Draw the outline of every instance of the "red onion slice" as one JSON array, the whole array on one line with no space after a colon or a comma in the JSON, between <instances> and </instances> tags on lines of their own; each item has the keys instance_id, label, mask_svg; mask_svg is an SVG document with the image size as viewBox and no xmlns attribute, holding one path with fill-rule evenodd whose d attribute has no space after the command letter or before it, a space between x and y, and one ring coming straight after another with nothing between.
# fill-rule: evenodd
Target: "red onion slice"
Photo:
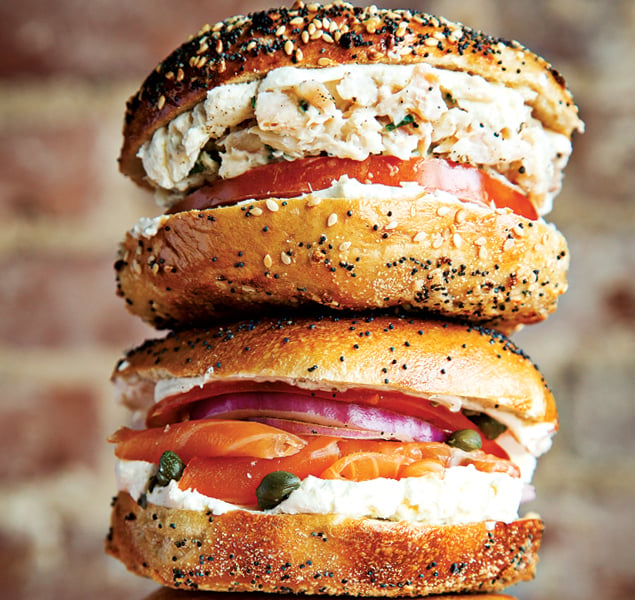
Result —
<instances>
[{"instance_id":1,"label":"red onion slice","mask_svg":"<svg viewBox=\"0 0 635 600\"><path fill-rule=\"evenodd\" d=\"M247 392L217 396L201 401L194 405L189 418L196 419L210 418L245 419L271 417L288 421L304 422L313 425L342 428L348 431L352 428L373 432L376 438L393 439L401 441L444 441L448 437L446 432L423 420L376 407L311 397L307 395L286 393Z\"/></svg>"},{"instance_id":2,"label":"red onion slice","mask_svg":"<svg viewBox=\"0 0 635 600\"><path fill-rule=\"evenodd\" d=\"M379 439L386 440L409 441L400 439L391 434L365 429L360 429L352 427L342 427L327 425L322 425L301 421L271 417L250 417L246 420L254 421L274 427L296 435L306 436L315 435L319 435L335 437L347 439L368 439L375 440Z\"/></svg>"}]
</instances>

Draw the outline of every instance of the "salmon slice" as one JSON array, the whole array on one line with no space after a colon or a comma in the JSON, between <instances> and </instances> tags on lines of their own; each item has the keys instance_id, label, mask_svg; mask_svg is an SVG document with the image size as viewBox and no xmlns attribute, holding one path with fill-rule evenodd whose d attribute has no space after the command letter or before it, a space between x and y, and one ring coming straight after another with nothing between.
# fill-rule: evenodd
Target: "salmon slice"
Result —
<instances>
[{"instance_id":1,"label":"salmon slice","mask_svg":"<svg viewBox=\"0 0 635 600\"><path fill-rule=\"evenodd\" d=\"M179 487L184 490L192 488L207 496L242 506L255 507L257 503L256 496L256 489L263 477L269 473L280 470L292 473L303 479L310 475L318 476L322 471L339 458L340 454L336 439L322 436L307 438L306 445L294 455L270 459L230 458L195 458L188 463L179 482Z\"/></svg>"},{"instance_id":2,"label":"salmon slice","mask_svg":"<svg viewBox=\"0 0 635 600\"><path fill-rule=\"evenodd\" d=\"M116 444L115 454L119 459L134 460L141 460L158 463L163 451L172 450L187 464L193 457L247 457L268 459L293 455L300 451L307 443L302 438L287 432L257 422L207 419L177 423L161 427L138 430L122 427L109 437L109 442Z\"/></svg>"}]
</instances>

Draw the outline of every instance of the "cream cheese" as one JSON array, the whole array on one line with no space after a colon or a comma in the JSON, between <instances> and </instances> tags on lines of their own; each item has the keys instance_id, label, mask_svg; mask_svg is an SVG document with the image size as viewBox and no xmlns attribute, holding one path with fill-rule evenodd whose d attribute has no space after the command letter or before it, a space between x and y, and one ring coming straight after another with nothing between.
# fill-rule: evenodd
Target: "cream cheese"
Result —
<instances>
[{"instance_id":1,"label":"cream cheese","mask_svg":"<svg viewBox=\"0 0 635 600\"><path fill-rule=\"evenodd\" d=\"M284 501L275 508L265 512L276 514L334 514L356 518L363 517L396 521L422 522L437 525L457 524L487 520L510 522L517 519L524 486L521 480L499 473L483 473L470 466L447 468L443 475L435 474L398 480L380 478L363 482L353 482L341 480L325 480L311 476L304 479L299 487ZM235 510L249 509L206 496L193 489L181 490L176 481L171 481L167 487L156 487L145 495L149 503L170 508L211 512L216 515ZM148 480L155 470L154 464L143 461L119 461L116 470L118 490L128 492L136 501L146 491Z\"/></svg>"},{"instance_id":2,"label":"cream cheese","mask_svg":"<svg viewBox=\"0 0 635 600\"><path fill-rule=\"evenodd\" d=\"M164 201L173 202L189 189L205 180L235 177L254 167L274 161L291 160L320 154L362 160L370 155L383 154L405 159L420 156L436 156L479 166L497 173L530 194L542 215L550 210L552 198L560 190L562 172L572 149L568 137L546 129L532 114L531 101L536 94L528 88L512 88L466 73L434 68L424 63L406 65L343 65L318 69L287 67L272 70L262 80L218 86L209 91L205 100L155 132L139 151L149 181L169 194L160 194Z\"/></svg>"}]
</instances>

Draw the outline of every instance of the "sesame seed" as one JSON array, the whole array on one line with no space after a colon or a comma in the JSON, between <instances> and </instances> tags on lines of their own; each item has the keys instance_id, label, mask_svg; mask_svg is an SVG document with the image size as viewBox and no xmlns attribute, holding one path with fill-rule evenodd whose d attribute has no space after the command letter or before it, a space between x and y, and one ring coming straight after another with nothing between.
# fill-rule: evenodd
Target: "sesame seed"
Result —
<instances>
[{"instance_id":1,"label":"sesame seed","mask_svg":"<svg viewBox=\"0 0 635 600\"><path fill-rule=\"evenodd\" d=\"M268 198L265 202L267 208L272 212L276 212L280 209L276 201L272 199Z\"/></svg>"},{"instance_id":2,"label":"sesame seed","mask_svg":"<svg viewBox=\"0 0 635 600\"><path fill-rule=\"evenodd\" d=\"M164 107L166 100L166 99L164 95L161 95L158 100L157 102L157 106L158 110L160 110Z\"/></svg>"},{"instance_id":3,"label":"sesame seed","mask_svg":"<svg viewBox=\"0 0 635 600\"><path fill-rule=\"evenodd\" d=\"M254 207L249 210L250 215L259 216L263 214L263 212L261 208L257 207Z\"/></svg>"},{"instance_id":4,"label":"sesame seed","mask_svg":"<svg viewBox=\"0 0 635 600\"><path fill-rule=\"evenodd\" d=\"M294 44L291 40L287 40L284 45L284 50L286 54L290 56L293 52L294 48Z\"/></svg>"},{"instance_id":5,"label":"sesame seed","mask_svg":"<svg viewBox=\"0 0 635 600\"><path fill-rule=\"evenodd\" d=\"M474 245L479 246L483 246L487 243L487 239L483 236L478 238L474 241Z\"/></svg>"},{"instance_id":6,"label":"sesame seed","mask_svg":"<svg viewBox=\"0 0 635 600\"><path fill-rule=\"evenodd\" d=\"M454 233L453 236L453 242L455 246L457 248L461 246L463 241L461 236L457 233Z\"/></svg>"},{"instance_id":7,"label":"sesame seed","mask_svg":"<svg viewBox=\"0 0 635 600\"><path fill-rule=\"evenodd\" d=\"M504 243L503 246L503 250L506 251L510 250L515 244L515 240L512 238L507 238Z\"/></svg>"},{"instance_id":8,"label":"sesame seed","mask_svg":"<svg viewBox=\"0 0 635 600\"><path fill-rule=\"evenodd\" d=\"M341 251L345 251L349 249L351 247L352 243L349 241L345 241L340 244L339 249Z\"/></svg>"},{"instance_id":9,"label":"sesame seed","mask_svg":"<svg viewBox=\"0 0 635 600\"><path fill-rule=\"evenodd\" d=\"M307 206L309 207L313 207L317 206L322 202L321 198L312 196L307 201Z\"/></svg>"},{"instance_id":10,"label":"sesame seed","mask_svg":"<svg viewBox=\"0 0 635 600\"><path fill-rule=\"evenodd\" d=\"M286 252L282 252L281 255L281 260L284 264L289 265L290 265L292 261L291 258Z\"/></svg>"},{"instance_id":11,"label":"sesame seed","mask_svg":"<svg viewBox=\"0 0 635 600\"><path fill-rule=\"evenodd\" d=\"M413 236L413 242L417 243L423 241L427 236L428 235L424 232L419 232Z\"/></svg>"},{"instance_id":12,"label":"sesame seed","mask_svg":"<svg viewBox=\"0 0 635 600\"><path fill-rule=\"evenodd\" d=\"M451 208L447 206L440 206L436 211L438 216L442 217L447 215L451 212Z\"/></svg>"},{"instance_id":13,"label":"sesame seed","mask_svg":"<svg viewBox=\"0 0 635 600\"><path fill-rule=\"evenodd\" d=\"M336 213L331 213L328 218L327 222L327 226L329 227L333 226L337 223L338 219L338 217Z\"/></svg>"},{"instance_id":14,"label":"sesame seed","mask_svg":"<svg viewBox=\"0 0 635 600\"><path fill-rule=\"evenodd\" d=\"M307 44L308 43L310 38L307 30L304 30L301 35L302 42L305 44Z\"/></svg>"},{"instance_id":15,"label":"sesame seed","mask_svg":"<svg viewBox=\"0 0 635 600\"><path fill-rule=\"evenodd\" d=\"M486 259L488 256L488 252L486 247L484 246L480 246L478 252L478 257L481 259Z\"/></svg>"},{"instance_id":16,"label":"sesame seed","mask_svg":"<svg viewBox=\"0 0 635 600\"><path fill-rule=\"evenodd\" d=\"M465 221L467 214L465 210L461 209L460 208L455 215L455 221L458 225L459 224Z\"/></svg>"},{"instance_id":17,"label":"sesame seed","mask_svg":"<svg viewBox=\"0 0 635 600\"><path fill-rule=\"evenodd\" d=\"M295 50L295 57L297 61L302 61L303 57L303 53L301 49L299 48Z\"/></svg>"},{"instance_id":18,"label":"sesame seed","mask_svg":"<svg viewBox=\"0 0 635 600\"><path fill-rule=\"evenodd\" d=\"M286 26L284 25L280 25L275 32L275 36L278 37L279 37L283 36L286 30Z\"/></svg>"},{"instance_id":19,"label":"sesame seed","mask_svg":"<svg viewBox=\"0 0 635 600\"><path fill-rule=\"evenodd\" d=\"M329 34L328 33L324 33L322 36L322 38L325 42L330 43L334 43L334 41L333 37Z\"/></svg>"},{"instance_id":20,"label":"sesame seed","mask_svg":"<svg viewBox=\"0 0 635 600\"><path fill-rule=\"evenodd\" d=\"M436 249L440 248L443 244L443 238L441 235L437 235L433 241L432 244L432 248Z\"/></svg>"},{"instance_id":21,"label":"sesame seed","mask_svg":"<svg viewBox=\"0 0 635 600\"><path fill-rule=\"evenodd\" d=\"M329 66L334 63L333 62L331 59L324 57L322 57L318 59L318 65L321 66Z\"/></svg>"},{"instance_id":22,"label":"sesame seed","mask_svg":"<svg viewBox=\"0 0 635 600\"><path fill-rule=\"evenodd\" d=\"M273 262L271 256L268 254L267 253L264 257L263 261L264 265L266 268L270 268L272 266Z\"/></svg>"},{"instance_id":23,"label":"sesame seed","mask_svg":"<svg viewBox=\"0 0 635 600\"><path fill-rule=\"evenodd\" d=\"M386 230L390 230L394 229L398 226L398 222L396 221L391 221L386 225L384 229Z\"/></svg>"},{"instance_id":24,"label":"sesame seed","mask_svg":"<svg viewBox=\"0 0 635 600\"><path fill-rule=\"evenodd\" d=\"M523 237L524 235L524 231L520 225L520 223L512 228L512 232L518 237Z\"/></svg>"},{"instance_id":25,"label":"sesame seed","mask_svg":"<svg viewBox=\"0 0 635 600\"><path fill-rule=\"evenodd\" d=\"M176 81L180 82L181 81L184 79L184 72L182 68L179 68L176 75Z\"/></svg>"}]
</instances>

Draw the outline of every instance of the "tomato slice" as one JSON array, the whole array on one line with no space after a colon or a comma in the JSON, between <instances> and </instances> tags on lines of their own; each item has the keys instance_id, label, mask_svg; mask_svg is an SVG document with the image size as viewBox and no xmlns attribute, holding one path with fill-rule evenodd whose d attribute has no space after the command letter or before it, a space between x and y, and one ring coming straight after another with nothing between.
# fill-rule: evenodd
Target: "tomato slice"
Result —
<instances>
[{"instance_id":1,"label":"tomato slice","mask_svg":"<svg viewBox=\"0 0 635 600\"><path fill-rule=\"evenodd\" d=\"M187 465L179 482L179 487L184 490L192 488L207 496L235 504L253 507L257 505L255 492L258 485L264 476L273 471L282 470L293 473L302 479L310 475L319 476L325 469L339 458L340 452L336 439L328 437L307 438L304 448L292 456L269 459L227 458L193 458Z\"/></svg>"},{"instance_id":2,"label":"tomato slice","mask_svg":"<svg viewBox=\"0 0 635 600\"><path fill-rule=\"evenodd\" d=\"M218 457L248 457L271 458L296 454L306 443L302 438L278 429L257 422L218 420L209 419L176 423L160 428L153 428L138 430L122 427L109 437L109 441L116 444L115 454L119 459L140 460L158 463L163 451L170 450L175 451L186 464L195 457L213 456Z\"/></svg>"},{"instance_id":3,"label":"tomato slice","mask_svg":"<svg viewBox=\"0 0 635 600\"><path fill-rule=\"evenodd\" d=\"M465 202L470 202L489 207L509 208L519 215L534 220L539 216L528 197L501 181L475 167L437 158L413 158L405 161L392 156L372 155L362 161L356 161L352 159L321 156L273 163L256 167L241 175L228 179L221 179L205 184L188 195L171 209L171 213L193 210L200 210L250 199L258 200L272 197L289 198L329 187L333 181L345 175L364 183L368 182L398 187L403 182L416 182L428 191L439 190L449 192Z\"/></svg>"}]
</instances>

